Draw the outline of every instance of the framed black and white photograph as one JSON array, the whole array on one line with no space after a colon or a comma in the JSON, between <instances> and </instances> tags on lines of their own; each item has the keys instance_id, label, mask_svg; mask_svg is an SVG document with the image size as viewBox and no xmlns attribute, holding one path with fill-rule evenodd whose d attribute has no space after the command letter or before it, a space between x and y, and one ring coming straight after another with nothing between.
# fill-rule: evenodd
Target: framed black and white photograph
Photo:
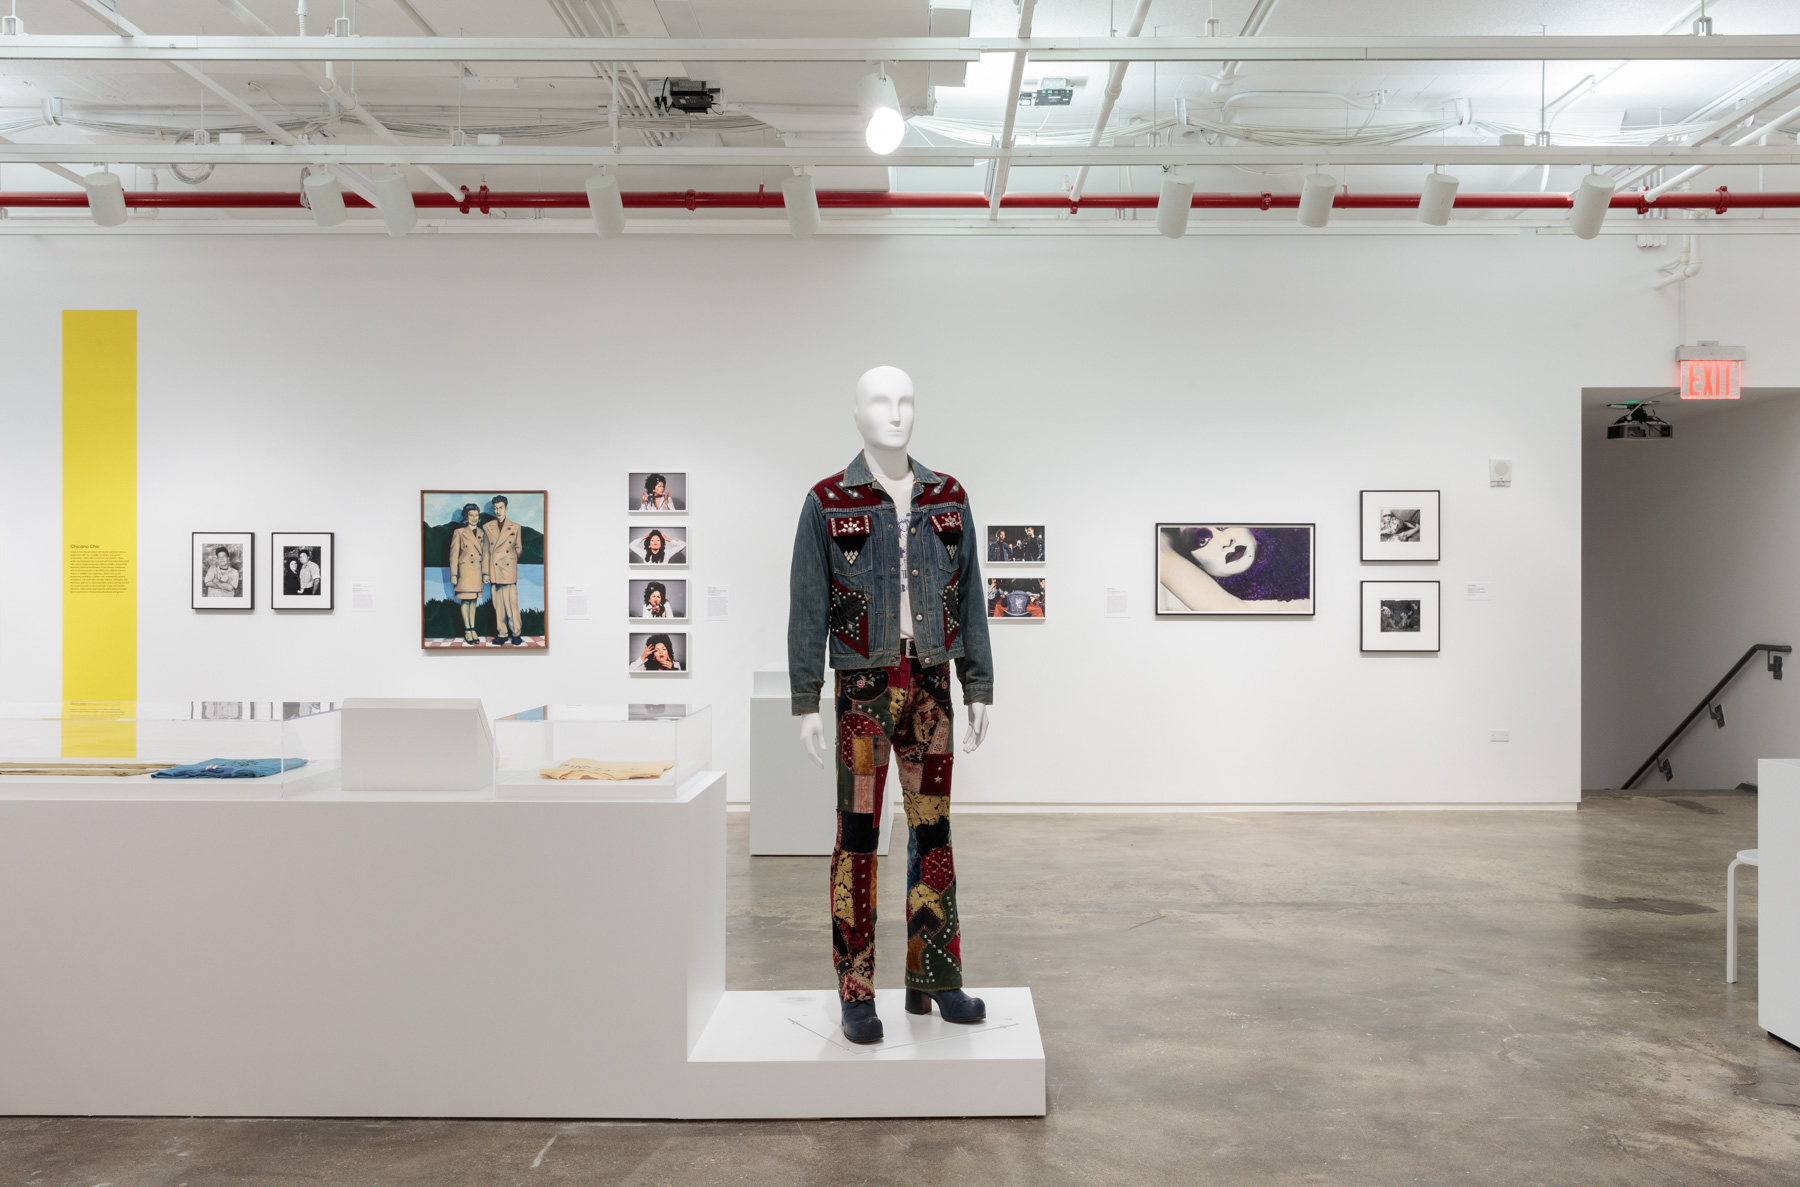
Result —
<instances>
[{"instance_id":1,"label":"framed black and white photograph","mask_svg":"<svg viewBox=\"0 0 1800 1187\"><path fill-rule=\"evenodd\" d=\"M986 597L987 615L990 619L1022 621L1043 621L1047 615L1046 579L1042 577L989 577L987 581Z\"/></svg>"},{"instance_id":2,"label":"framed black and white photograph","mask_svg":"<svg viewBox=\"0 0 1800 1187\"><path fill-rule=\"evenodd\" d=\"M1156 528L1156 615L1167 617L1245 615L1307 616L1314 613L1315 524L1239 524L1157 523Z\"/></svg>"},{"instance_id":3,"label":"framed black and white photograph","mask_svg":"<svg viewBox=\"0 0 1800 1187\"><path fill-rule=\"evenodd\" d=\"M1434 562L1441 560L1440 492L1435 490L1366 491L1361 491L1360 510L1361 559L1365 561Z\"/></svg>"},{"instance_id":4,"label":"framed black and white photograph","mask_svg":"<svg viewBox=\"0 0 1800 1187\"><path fill-rule=\"evenodd\" d=\"M1440 583L1436 581L1363 581L1361 585L1361 650L1367 652L1438 652L1440 648Z\"/></svg>"},{"instance_id":5,"label":"framed black and white photograph","mask_svg":"<svg viewBox=\"0 0 1800 1187\"><path fill-rule=\"evenodd\" d=\"M989 525L986 529L985 561L990 564L1044 564L1046 560L1045 526L1041 524L1006 524L1002 525Z\"/></svg>"},{"instance_id":6,"label":"framed black and white photograph","mask_svg":"<svg viewBox=\"0 0 1800 1187\"><path fill-rule=\"evenodd\" d=\"M689 670L689 637L686 631L675 630L663 632L631 632L628 637L628 671L632 673L666 673L685 672Z\"/></svg>"},{"instance_id":7,"label":"framed black and white photograph","mask_svg":"<svg viewBox=\"0 0 1800 1187\"><path fill-rule=\"evenodd\" d=\"M686 526L665 526L659 525L632 525L628 527L628 564L634 567L645 566L687 567L690 560L688 549L688 530Z\"/></svg>"},{"instance_id":8,"label":"framed black and white photograph","mask_svg":"<svg viewBox=\"0 0 1800 1187\"><path fill-rule=\"evenodd\" d=\"M685 620L688 616L687 581L683 579L643 579L633 578L628 581L628 616L633 619L652 620Z\"/></svg>"},{"instance_id":9,"label":"framed black and white photograph","mask_svg":"<svg viewBox=\"0 0 1800 1187\"><path fill-rule=\"evenodd\" d=\"M633 471L628 474L628 514L679 513L688 511L688 473L681 471Z\"/></svg>"},{"instance_id":10,"label":"framed black and white photograph","mask_svg":"<svg viewBox=\"0 0 1800 1187\"><path fill-rule=\"evenodd\" d=\"M194 532L192 536L192 570L191 601L193 610L226 609L254 609L254 534L249 532Z\"/></svg>"},{"instance_id":11,"label":"framed black and white photograph","mask_svg":"<svg viewBox=\"0 0 1800 1187\"><path fill-rule=\"evenodd\" d=\"M298 609L331 611L334 607L334 574L335 558L333 533L276 533L271 533L270 563L271 573L269 586L271 607L278 610Z\"/></svg>"}]
</instances>

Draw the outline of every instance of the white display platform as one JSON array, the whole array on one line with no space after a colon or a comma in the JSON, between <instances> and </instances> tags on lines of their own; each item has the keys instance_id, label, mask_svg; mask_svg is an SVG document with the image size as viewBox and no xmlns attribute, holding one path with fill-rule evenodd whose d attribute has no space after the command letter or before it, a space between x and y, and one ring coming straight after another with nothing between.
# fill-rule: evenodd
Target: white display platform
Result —
<instances>
[{"instance_id":1,"label":"white display platform","mask_svg":"<svg viewBox=\"0 0 1800 1187\"><path fill-rule=\"evenodd\" d=\"M1800 760L1761 760L1758 765L1758 834L1759 866L1756 872L1758 927L1757 975L1759 1023L1768 1033L1800 1046Z\"/></svg>"},{"instance_id":2,"label":"white display platform","mask_svg":"<svg viewBox=\"0 0 1800 1187\"><path fill-rule=\"evenodd\" d=\"M798 739L798 719L793 716L788 669L784 666L759 668L753 674L750 740L750 854L755 855L830 856L835 842L837 806L835 772L829 761L824 771L812 763ZM884 813L876 853L887 856L896 812L903 810L897 776L891 766ZM835 716L829 694L820 701L827 739L835 737Z\"/></svg>"},{"instance_id":3,"label":"white display platform","mask_svg":"<svg viewBox=\"0 0 1800 1187\"><path fill-rule=\"evenodd\" d=\"M400 699L387 698L352 698L344 700L341 711L342 787L354 791L395 790L430 792L476 791L492 785L495 765L493 741L482 701L475 698Z\"/></svg>"},{"instance_id":4,"label":"white display platform","mask_svg":"<svg viewBox=\"0 0 1800 1187\"><path fill-rule=\"evenodd\" d=\"M270 799L258 788L7 781L0 789L0 946L9 974L0 980L0 1113L13 1115L368 1116L727 1118L1042 1114L1045 1068L1028 990L985 990L996 1021L960 1035L882 1002L893 1048L851 1053L818 1032L832 995L725 993L725 776L709 771L688 780L673 799L499 799L495 793L347 792L336 786ZM831 976L822 946L820 981Z\"/></svg>"}]
</instances>

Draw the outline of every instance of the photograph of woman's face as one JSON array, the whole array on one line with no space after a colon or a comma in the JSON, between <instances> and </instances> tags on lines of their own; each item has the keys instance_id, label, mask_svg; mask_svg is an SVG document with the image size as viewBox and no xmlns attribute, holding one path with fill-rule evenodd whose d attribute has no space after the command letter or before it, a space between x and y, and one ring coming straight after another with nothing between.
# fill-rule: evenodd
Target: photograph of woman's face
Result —
<instances>
[{"instance_id":1,"label":"photograph of woman's face","mask_svg":"<svg viewBox=\"0 0 1800 1187\"><path fill-rule=\"evenodd\" d=\"M1257 541L1247 526L1215 526L1192 528L1192 555L1196 564L1209 575L1216 578L1231 576L1246 571L1256 562Z\"/></svg>"},{"instance_id":2,"label":"photograph of woman's face","mask_svg":"<svg viewBox=\"0 0 1800 1187\"><path fill-rule=\"evenodd\" d=\"M652 614L660 614L663 603L663 592L659 589L651 588L646 596L645 604Z\"/></svg>"},{"instance_id":3,"label":"photograph of woman's face","mask_svg":"<svg viewBox=\"0 0 1800 1187\"><path fill-rule=\"evenodd\" d=\"M660 532L651 532L645 537L644 548L647 559L660 557L663 551L664 539Z\"/></svg>"}]
</instances>

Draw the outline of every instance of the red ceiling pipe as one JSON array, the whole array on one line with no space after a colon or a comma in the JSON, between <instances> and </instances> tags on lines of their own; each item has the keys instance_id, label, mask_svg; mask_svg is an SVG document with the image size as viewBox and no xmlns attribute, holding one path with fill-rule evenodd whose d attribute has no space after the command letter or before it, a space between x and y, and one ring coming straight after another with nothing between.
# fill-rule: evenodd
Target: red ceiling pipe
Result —
<instances>
[{"instance_id":1,"label":"red ceiling pipe","mask_svg":"<svg viewBox=\"0 0 1800 1187\"><path fill-rule=\"evenodd\" d=\"M140 209L302 209L299 193L283 191L139 192L126 193L127 206ZM820 208L852 210L983 210L989 201L979 193L904 193L826 190L817 194ZM1800 208L1800 192L1730 193L1722 187L1712 191L1663 194L1653 206L1644 204L1640 193L1630 191L1613 196L1613 209L1767 209ZM415 205L422 210L533 209L586 209L586 192L470 192L460 199L440 191L414 193ZM624 206L634 209L782 209L779 191L688 191L624 193ZM1454 206L1464 210L1568 209L1569 195L1556 193L1461 193ZM1196 193L1191 201L1195 209L1292 209L1298 205L1298 195L1259 193ZM80 191L0 193L0 208L86 208L86 194ZM1417 209L1417 194L1339 193L1333 202L1336 209ZM1159 200L1155 194L1084 195L1079 206L1085 209L1153 209ZM1005 195L1001 207L1010 210L1070 210L1066 195L1022 193ZM355 193L344 194L346 207L367 210L371 205Z\"/></svg>"}]
</instances>

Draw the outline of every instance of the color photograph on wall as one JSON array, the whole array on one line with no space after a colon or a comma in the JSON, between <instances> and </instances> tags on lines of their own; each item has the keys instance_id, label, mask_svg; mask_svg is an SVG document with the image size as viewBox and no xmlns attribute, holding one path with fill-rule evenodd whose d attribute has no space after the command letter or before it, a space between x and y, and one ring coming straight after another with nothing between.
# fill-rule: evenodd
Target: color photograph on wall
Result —
<instances>
[{"instance_id":1,"label":"color photograph on wall","mask_svg":"<svg viewBox=\"0 0 1800 1187\"><path fill-rule=\"evenodd\" d=\"M628 475L628 513L663 513L684 512L688 510L687 473L679 471L633 471Z\"/></svg>"},{"instance_id":2,"label":"color photograph on wall","mask_svg":"<svg viewBox=\"0 0 1800 1187\"><path fill-rule=\"evenodd\" d=\"M989 525L986 530L986 562L993 564L1041 564L1046 562L1045 529L1043 524L1005 525Z\"/></svg>"},{"instance_id":3,"label":"color photograph on wall","mask_svg":"<svg viewBox=\"0 0 1800 1187\"><path fill-rule=\"evenodd\" d=\"M1314 614L1314 524L1241 524L1157 523L1156 528L1157 616L1308 615Z\"/></svg>"},{"instance_id":4,"label":"color photograph on wall","mask_svg":"<svg viewBox=\"0 0 1800 1187\"><path fill-rule=\"evenodd\" d=\"M191 604L194 610L254 609L254 534L247 532L194 532L192 536Z\"/></svg>"},{"instance_id":5,"label":"color photograph on wall","mask_svg":"<svg viewBox=\"0 0 1800 1187\"><path fill-rule=\"evenodd\" d=\"M1361 560L1366 561L1436 562L1441 559L1440 492L1435 490L1385 491L1364 491L1360 495Z\"/></svg>"},{"instance_id":6,"label":"color photograph on wall","mask_svg":"<svg viewBox=\"0 0 1800 1187\"><path fill-rule=\"evenodd\" d=\"M1025 620L1043 620L1047 615L1046 579L1041 577L1023 578L989 578L987 582L987 616L996 619Z\"/></svg>"},{"instance_id":7,"label":"color photograph on wall","mask_svg":"<svg viewBox=\"0 0 1800 1187\"><path fill-rule=\"evenodd\" d=\"M545 491L475 491L421 491L422 563L422 647L435 650L491 648L543 649L548 647L546 606L547 496Z\"/></svg>"},{"instance_id":8,"label":"color photograph on wall","mask_svg":"<svg viewBox=\"0 0 1800 1187\"><path fill-rule=\"evenodd\" d=\"M687 601L687 581L680 579L633 579L628 582L628 616L637 619L681 620L688 618Z\"/></svg>"},{"instance_id":9,"label":"color photograph on wall","mask_svg":"<svg viewBox=\"0 0 1800 1187\"><path fill-rule=\"evenodd\" d=\"M334 597L334 533L271 533L270 565L270 603L273 609L332 610Z\"/></svg>"},{"instance_id":10,"label":"color photograph on wall","mask_svg":"<svg viewBox=\"0 0 1800 1187\"><path fill-rule=\"evenodd\" d=\"M628 640L628 671L651 673L686 672L689 668L688 634L682 631L631 633Z\"/></svg>"},{"instance_id":11,"label":"color photograph on wall","mask_svg":"<svg viewBox=\"0 0 1800 1187\"><path fill-rule=\"evenodd\" d=\"M655 565L686 566L689 562L687 530L685 526L660 526L633 525L628 528L628 563L633 566Z\"/></svg>"},{"instance_id":12,"label":"color photograph on wall","mask_svg":"<svg viewBox=\"0 0 1800 1187\"><path fill-rule=\"evenodd\" d=\"M1361 650L1365 652L1436 652L1440 650L1440 583L1436 581L1363 581L1361 585Z\"/></svg>"}]
</instances>

